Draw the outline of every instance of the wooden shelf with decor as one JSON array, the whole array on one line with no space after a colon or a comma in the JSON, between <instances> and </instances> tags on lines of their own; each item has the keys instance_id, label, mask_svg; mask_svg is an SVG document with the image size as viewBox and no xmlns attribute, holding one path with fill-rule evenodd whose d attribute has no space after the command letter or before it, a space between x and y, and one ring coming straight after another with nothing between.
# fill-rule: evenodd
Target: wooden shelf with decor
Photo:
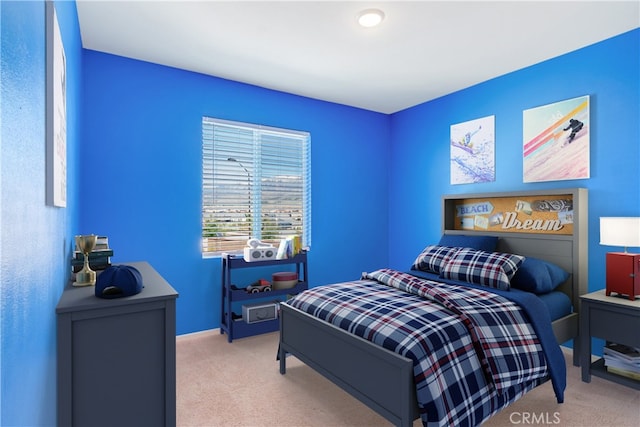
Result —
<instances>
[{"instance_id":1,"label":"wooden shelf with decor","mask_svg":"<svg viewBox=\"0 0 640 427\"><path fill-rule=\"evenodd\" d=\"M234 305L242 304L248 307L266 301L267 306L271 301L276 304L291 295L298 294L308 288L308 278L307 255L305 250L290 258L254 261L247 262L241 254L222 254L222 276L221 315L220 334L227 334L229 344L235 339L242 338L279 330L279 322L277 314L279 310L276 308L274 316L268 320L262 320L251 323L239 313L234 312ZM232 273L237 270L264 267L290 266L294 264L298 282L289 288L281 289L273 289L267 292L249 292L245 289L252 283L247 283L242 286L235 285L232 281ZM271 317L271 307L269 307L268 317Z\"/></svg>"}]
</instances>

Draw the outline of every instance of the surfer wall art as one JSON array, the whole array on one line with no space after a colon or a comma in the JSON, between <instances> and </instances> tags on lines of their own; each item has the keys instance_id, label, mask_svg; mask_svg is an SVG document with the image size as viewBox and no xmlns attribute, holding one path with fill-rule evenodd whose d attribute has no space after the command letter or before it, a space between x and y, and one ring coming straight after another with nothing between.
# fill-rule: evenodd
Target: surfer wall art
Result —
<instances>
[{"instance_id":1,"label":"surfer wall art","mask_svg":"<svg viewBox=\"0 0 640 427\"><path fill-rule=\"evenodd\" d=\"M495 181L495 116L489 116L473 120L450 126L450 178L451 184L459 184L489 182Z\"/></svg>"},{"instance_id":2,"label":"surfer wall art","mask_svg":"<svg viewBox=\"0 0 640 427\"><path fill-rule=\"evenodd\" d=\"M589 108L589 95L567 100L523 111L523 179L524 183L561 180L584 179L590 178L590 144L589 131L590 127Z\"/></svg>"}]
</instances>

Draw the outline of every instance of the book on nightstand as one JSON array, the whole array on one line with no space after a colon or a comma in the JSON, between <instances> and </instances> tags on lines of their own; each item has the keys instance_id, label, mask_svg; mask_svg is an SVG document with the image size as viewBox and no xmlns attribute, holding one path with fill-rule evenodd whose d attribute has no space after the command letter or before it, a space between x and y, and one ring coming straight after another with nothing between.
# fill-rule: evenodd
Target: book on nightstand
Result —
<instances>
[{"instance_id":1,"label":"book on nightstand","mask_svg":"<svg viewBox=\"0 0 640 427\"><path fill-rule=\"evenodd\" d=\"M638 372L631 371L624 369L617 368L612 366L607 366L607 371L611 373L633 379L639 381L640 381L640 373Z\"/></svg>"},{"instance_id":2,"label":"book on nightstand","mask_svg":"<svg viewBox=\"0 0 640 427\"><path fill-rule=\"evenodd\" d=\"M640 365L640 351L636 348L624 345L611 342L608 342L605 346L602 353L612 359L616 359L632 364Z\"/></svg>"},{"instance_id":3,"label":"book on nightstand","mask_svg":"<svg viewBox=\"0 0 640 427\"><path fill-rule=\"evenodd\" d=\"M640 380L640 351L635 348L619 344L608 342L603 349L603 357L606 369L609 372L636 380Z\"/></svg>"}]
</instances>

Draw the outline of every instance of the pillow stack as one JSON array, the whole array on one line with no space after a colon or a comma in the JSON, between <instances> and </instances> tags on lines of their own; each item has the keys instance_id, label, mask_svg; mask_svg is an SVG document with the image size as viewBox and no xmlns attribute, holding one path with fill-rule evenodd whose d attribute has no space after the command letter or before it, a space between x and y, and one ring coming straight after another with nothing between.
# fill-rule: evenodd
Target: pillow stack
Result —
<instances>
[{"instance_id":1,"label":"pillow stack","mask_svg":"<svg viewBox=\"0 0 640 427\"><path fill-rule=\"evenodd\" d=\"M411 269L437 274L443 279L461 281L507 291L512 287L538 294L548 293L552 291L569 277L568 273L556 265L539 259L513 254L494 252L497 245L498 237L486 236L443 235L438 245L429 245L416 257Z\"/></svg>"}]
</instances>

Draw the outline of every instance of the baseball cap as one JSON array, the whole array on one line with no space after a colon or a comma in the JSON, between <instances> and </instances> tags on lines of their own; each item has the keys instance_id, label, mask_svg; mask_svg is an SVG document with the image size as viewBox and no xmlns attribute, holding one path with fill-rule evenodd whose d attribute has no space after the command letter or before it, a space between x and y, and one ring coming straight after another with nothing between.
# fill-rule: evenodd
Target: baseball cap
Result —
<instances>
[{"instance_id":1,"label":"baseball cap","mask_svg":"<svg viewBox=\"0 0 640 427\"><path fill-rule=\"evenodd\" d=\"M135 267L126 265L115 265L107 268L98 275L95 286L95 296L97 297L110 299L115 298L130 296L140 293L143 287L142 278L141 274Z\"/></svg>"}]
</instances>

